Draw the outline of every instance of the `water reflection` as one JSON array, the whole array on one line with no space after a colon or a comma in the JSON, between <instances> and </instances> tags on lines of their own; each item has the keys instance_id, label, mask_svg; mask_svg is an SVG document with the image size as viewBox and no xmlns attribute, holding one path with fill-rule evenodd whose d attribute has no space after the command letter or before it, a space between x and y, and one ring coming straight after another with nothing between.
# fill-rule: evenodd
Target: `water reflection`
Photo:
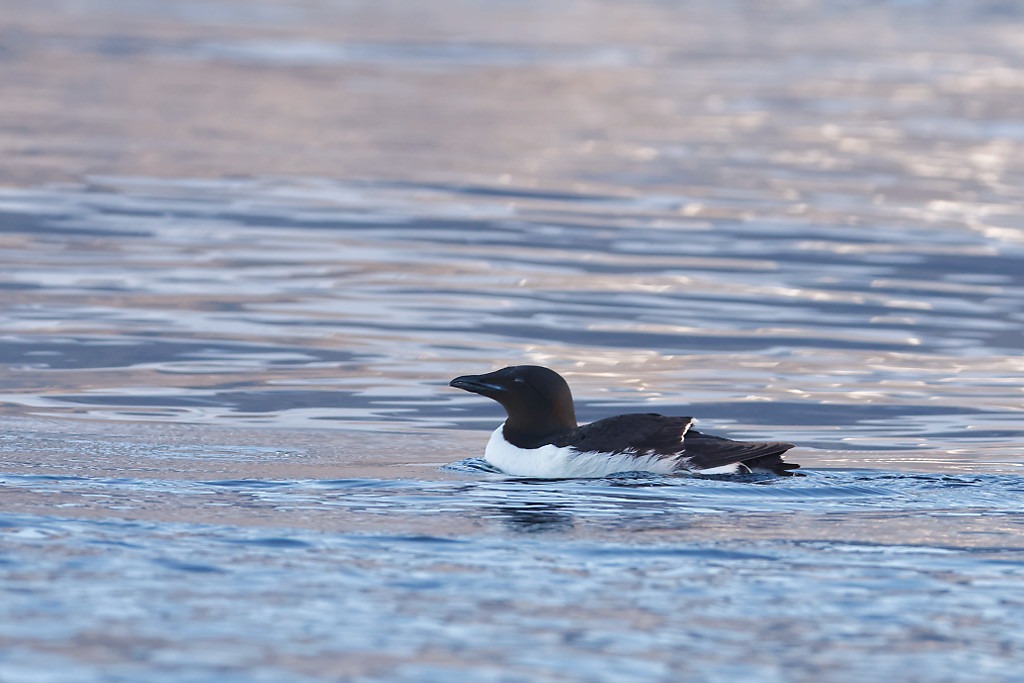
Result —
<instances>
[{"instance_id":1,"label":"water reflection","mask_svg":"<svg viewBox=\"0 0 1024 683\"><path fill-rule=\"evenodd\" d=\"M576 386L583 420L645 405L646 409L695 415L758 437L758 425L771 425L774 436L821 447L877 448L874 433L886 434L885 449L956 448L971 430L1004 430L1006 410L1019 403L1010 378L1019 374L1021 280L1017 247L965 228L929 223L860 233L774 217L775 206L755 197L746 201L764 214L755 221L694 213L686 197L545 193L511 187L276 181L203 182L108 178L101 187L6 192L0 198L0 222L10 236L4 282L9 292L0 355L11 372L4 408L11 414L81 415L91 418L313 425L325 420L346 424L493 425L501 416L442 390L443 380L474 366L484 369L506 362L534 362L560 367Z\"/></svg>"},{"instance_id":2,"label":"water reflection","mask_svg":"<svg viewBox=\"0 0 1024 683\"><path fill-rule=\"evenodd\" d=\"M711 3L443 0L422 11L410 3L4 0L0 112L0 401L0 680L176 680L602 681L898 679L1018 681L1022 636L1021 394L1024 284L1019 111L1021 11L1005 3L929 2ZM555 367L571 380L583 420L634 410L696 415L708 432L798 442L807 477L782 479L625 476L595 481L510 480L477 460L501 410L446 388L450 377L523 361Z\"/></svg>"},{"instance_id":3,"label":"water reflection","mask_svg":"<svg viewBox=\"0 0 1024 683\"><path fill-rule=\"evenodd\" d=\"M525 533L561 532L568 532L575 526L574 516L564 510L564 506L545 503L529 503L531 504L499 506L495 508L495 514L501 518L509 530Z\"/></svg>"}]
</instances>

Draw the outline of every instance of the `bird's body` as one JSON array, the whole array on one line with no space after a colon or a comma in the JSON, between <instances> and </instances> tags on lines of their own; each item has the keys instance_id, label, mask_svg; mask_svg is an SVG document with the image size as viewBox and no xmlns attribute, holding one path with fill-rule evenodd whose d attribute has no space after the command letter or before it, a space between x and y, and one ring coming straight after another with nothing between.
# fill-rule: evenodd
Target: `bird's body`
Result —
<instances>
[{"instance_id":1,"label":"bird's body","mask_svg":"<svg viewBox=\"0 0 1024 683\"><path fill-rule=\"evenodd\" d=\"M505 406L509 418L492 434L485 451L485 460L509 475L552 478L601 477L623 472L649 472L663 474L684 471L708 473L766 471L787 475L799 465L783 462L782 455L794 445L781 442L740 442L704 434L691 429L693 418L664 416L651 413L618 415L582 425L577 425L570 391L563 378L552 370L538 366L514 366L483 375L458 377L450 385L492 398Z\"/></svg>"},{"instance_id":2,"label":"bird's body","mask_svg":"<svg viewBox=\"0 0 1024 683\"><path fill-rule=\"evenodd\" d=\"M517 476L548 478L594 478L622 472L643 471L670 475L675 469L675 459L653 454L641 454L629 452L614 453L582 450L572 446L562 446L547 444L531 449L516 447L504 437L504 423L492 433L485 450L484 460L503 472Z\"/></svg>"}]
</instances>

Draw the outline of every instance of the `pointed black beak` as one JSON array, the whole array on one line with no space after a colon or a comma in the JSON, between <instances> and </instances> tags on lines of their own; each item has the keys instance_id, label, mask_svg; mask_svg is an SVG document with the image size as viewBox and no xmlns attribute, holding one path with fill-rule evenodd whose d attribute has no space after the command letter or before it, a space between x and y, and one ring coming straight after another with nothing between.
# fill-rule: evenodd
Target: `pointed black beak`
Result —
<instances>
[{"instance_id":1,"label":"pointed black beak","mask_svg":"<svg viewBox=\"0 0 1024 683\"><path fill-rule=\"evenodd\" d=\"M490 397L505 392L506 388L502 386L484 381L482 376L477 376L470 375L458 377L450 381L449 386Z\"/></svg>"}]
</instances>

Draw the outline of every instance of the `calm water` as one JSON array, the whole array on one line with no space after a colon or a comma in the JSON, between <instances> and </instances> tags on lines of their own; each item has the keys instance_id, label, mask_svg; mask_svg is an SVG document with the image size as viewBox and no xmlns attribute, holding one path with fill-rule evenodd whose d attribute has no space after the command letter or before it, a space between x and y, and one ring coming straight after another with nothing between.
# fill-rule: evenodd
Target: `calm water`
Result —
<instances>
[{"instance_id":1,"label":"calm water","mask_svg":"<svg viewBox=\"0 0 1024 683\"><path fill-rule=\"evenodd\" d=\"M10 19L3 59L0 141L10 152L0 212L0 681L870 681L1019 681L1024 660L1024 355L1024 211L1019 89L1024 80L1024 20L1009 8L980 9L969 3L824 3L814 10L642 2L630 7L444 1L433 15L347 3L40 3L30 8L0 0ZM498 405L447 387L449 378L514 363L549 364L570 379L581 421L633 410L695 415L711 434L794 441L804 478L619 476L602 480L526 481L492 472L477 459L501 414Z\"/></svg>"}]
</instances>

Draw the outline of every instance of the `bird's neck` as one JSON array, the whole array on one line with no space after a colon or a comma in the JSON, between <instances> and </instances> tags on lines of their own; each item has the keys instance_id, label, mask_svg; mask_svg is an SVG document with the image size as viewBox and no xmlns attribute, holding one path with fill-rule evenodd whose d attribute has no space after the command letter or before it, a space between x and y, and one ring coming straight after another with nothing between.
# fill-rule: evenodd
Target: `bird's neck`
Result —
<instances>
[{"instance_id":1,"label":"bird's neck","mask_svg":"<svg viewBox=\"0 0 1024 683\"><path fill-rule=\"evenodd\" d=\"M504 425L503 433L507 441L521 448L533 448L553 442L555 438L573 431L578 427L571 403L567 408L563 408L554 411L530 415L510 414Z\"/></svg>"}]
</instances>

